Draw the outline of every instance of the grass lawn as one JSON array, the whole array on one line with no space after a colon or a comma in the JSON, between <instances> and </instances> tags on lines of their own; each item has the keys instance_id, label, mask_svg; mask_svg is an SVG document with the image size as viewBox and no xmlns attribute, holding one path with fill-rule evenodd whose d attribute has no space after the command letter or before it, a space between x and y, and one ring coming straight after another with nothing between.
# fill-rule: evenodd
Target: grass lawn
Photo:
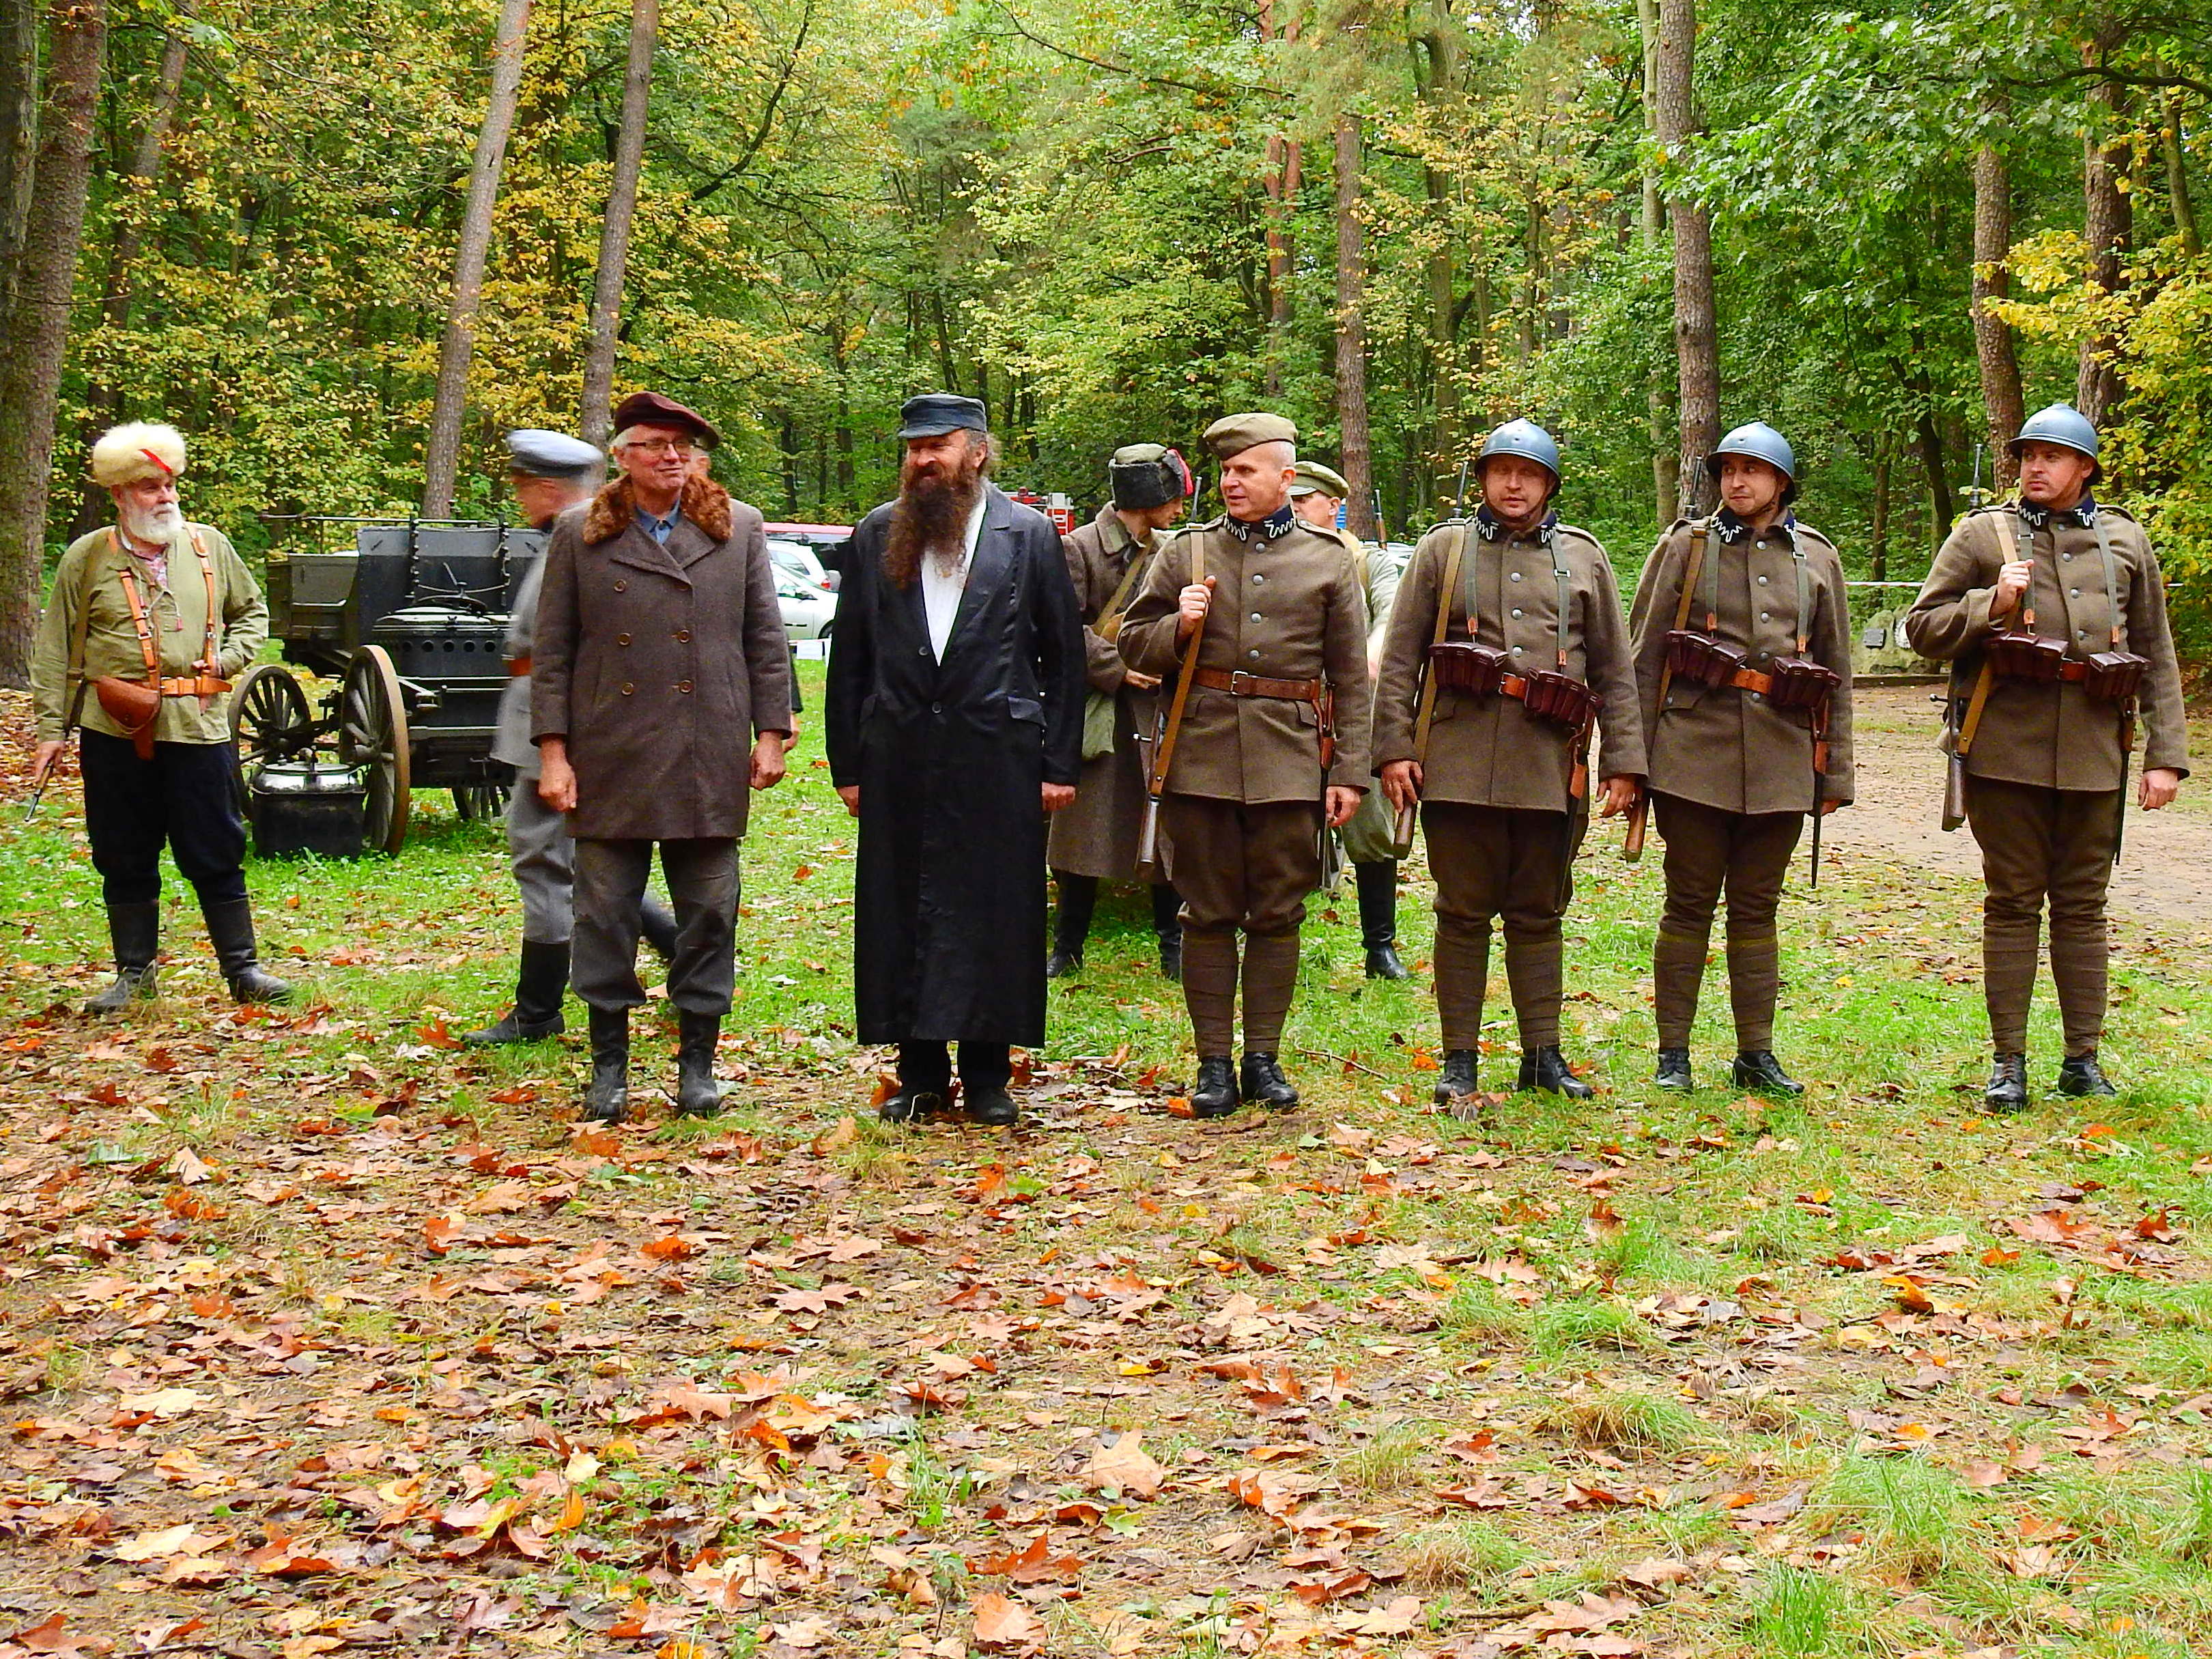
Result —
<instances>
[{"instance_id":1,"label":"grass lawn","mask_svg":"<svg viewBox=\"0 0 2212 1659\"><path fill-rule=\"evenodd\" d=\"M2058 1047L2046 981L2034 1027L2036 1109L2000 1122L1976 1109L1985 1065L1974 885L1854 854L1785 898L1782 1058L1814 1086L1796 1103L1650 1090L1650 967L1659 859L1626 867L1608 825L1584 854L1570 930L1568 1051L1603 1089L1592 1103L1498 1096L1468 1115L1435 1111L1425 874L1409 866L1401 933L1413 982L1364 981L1351 895L1310 922L1287 1060L1307 1099L1298 1114L1199 1125L1168 1111L1192 1066L1178 994L1158 977L1140 893L1109 898L1082 977L1058 987L1018 1132L880 1129L869 1109L883 1057L850 1041L851 826L821 769L816 720L748 841L738 1005L722 1048L733 1109L711 1123L670 1123L673 1026L641 1022L633 1126L573 1128L580 1040L479 1054L453 1039L506 1006L519 915L496 830L426 806L399 860L250 866L268 960L304 994L275 1014L228 1007L187 891L172 879L162 1000L107 1024L75 1011L106 980L104 926L72 791L21 820L20 698L6 705L10 801L0 834L1 1377L9 1421L0 1494L0 1653L772 1655L1907 1655L2186 1658L2212 1651L2212 1283L2206 1273L2212 1026L2203 941L2122 926L2107 1060L2127 1094L2086 1107L2048 1097ZM1516 1048L1498 965L1485 1084L1510 1083ZM1707 1081L1731 1048L1717 969L1696 1048Z\"/></svg>"}]
</instances>

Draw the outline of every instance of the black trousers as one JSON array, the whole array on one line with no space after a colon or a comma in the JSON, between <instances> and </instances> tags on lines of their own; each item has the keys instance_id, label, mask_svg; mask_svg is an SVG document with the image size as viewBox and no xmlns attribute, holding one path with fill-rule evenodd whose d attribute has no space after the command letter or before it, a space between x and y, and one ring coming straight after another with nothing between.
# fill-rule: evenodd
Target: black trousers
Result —
<instances>
[{"instance_id":1,"label":"black trousers","mask_svg":"<svg viewBox=\"0 0 2212 1659\"><path fill-rule=\"evenodd\" d=\"M246 898L242 864L247 838L235 797L236 760L232 744L156 742L151 760L140 760L131 742L88 729L80 732L80 761L91 856L109 905L156 902L161 889L159 859L165 844L204 907Z\"/></svg>"},{"instance_id":2,"label":"black trousers","mask_svg":"<svg viewBox=\"0 0 2212 1659\"><path fill-rule=\"evenodd\" d=\"M629 1009L647 1001L635 969L642 899L656 842L647 840L575 838L571 982L580 1000L593 1008ZM734 927L740 890L737 843L733 838L667 840L657 843L677 921L676 946L668 969L667 999L682 1012L720 1017L729 1012L734 984Z\"/></svg>"},{"instance_id":3,"label":"black trousers","mask_svg":"<svg viewBox=\"0 0 2212 1659\"><path fill-rule=\"evenodd\" d=\"M898 1076L903 1087L944 1092L949 1088L952 1075L951 1045L944 1042L905 1042L898 1044ZM1012 1077L1011 1048L1009 1044L962 1042L958 1045L959 1075L969 1096L983 1090L1006 1087Z\"/></svg>"}]
</instances>

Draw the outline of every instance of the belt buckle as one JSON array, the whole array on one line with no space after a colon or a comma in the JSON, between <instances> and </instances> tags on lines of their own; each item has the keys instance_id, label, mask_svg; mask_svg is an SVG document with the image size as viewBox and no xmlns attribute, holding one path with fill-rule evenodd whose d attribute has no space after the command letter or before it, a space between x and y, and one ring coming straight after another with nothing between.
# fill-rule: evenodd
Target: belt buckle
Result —
<instances>
[{"instance_id":1,"label":"belt buckle","mask_svg":"<svg viewBox=\"0 0 2212 1659\"><path fill-rule=\"evenodd\" d=\"M1261 677L1242 670L1231 671L1230 690L1231 696L1250 696L1257 694L1245 688L1249 684L1257 681Z\"/></svg>"}]
</instances>

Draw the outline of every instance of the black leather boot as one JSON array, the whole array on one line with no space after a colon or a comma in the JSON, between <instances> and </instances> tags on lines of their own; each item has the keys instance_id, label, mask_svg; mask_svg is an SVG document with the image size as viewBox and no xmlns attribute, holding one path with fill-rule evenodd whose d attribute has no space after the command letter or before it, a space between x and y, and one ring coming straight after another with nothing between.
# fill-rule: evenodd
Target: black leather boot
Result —
<instances>
[{"instance_id":1,"label":"black leather boot","mask_svg":"<svg viewBox=\"0 0 2212 1659\"><path fill-rule=\"evenodd\" d=\"M1164 977L1179 983L1182 978L1182 940L1179 897L1170 884L1155 883L1151 894L1154 928L1158 943L1160 970Z\"/></svg>"},{"instance_id":2,"label":"black leather boot","mask_svg":"<svg viewBox=\"0 0 2212 1659\"><path fill-rule=\"evenodd\" d=\"M569 974L569 945L565 941L545 943L524 940L520 948L515 1000L510 1011L491 1026L463 1034L462 1042L473 1046L493 1046L539 1042L558 1035L566 1030L562 1004Z\"/></svg>"},{"instance_id":3,"label":"black leather boot","mask_svg":"<svg viewBox=\"0 0 2212 1659\"><path fill-rule=\"evenodd\" d=\"M943 1091L902 1086L878 1106L878 1121L887 1123L904 1124L942 1112L945 1106L945 1096Z\"/></svg>"},{"instance_id":4,"label":"black leather boot","mask_svg":"<svg viewBox=\"0 0 2212 1659\"><path fill-rule=\"evenodd\" d=\"M1242 1103L1231 1057L1225 1055L1201 1056L1194 1085L1188 1097L1195 1117L1206 1118L1225 1116L1234 1112Z\"/></svg>"},{"instance_id":5,"label":"black leather boot","mask_svg":"<svg viewBox=\"0 0 2212 1659\"><path fill-rule=\"evenodd\" d=\"M641 898L640 910L641 936L664 963L672 962L676 946L678 924L672 910L650 896Z\"/></svg>"},{"instance_id":6,"label":"black leather boot","mask_svg":"<svg viewBox=\"0 0 2212 1659\"><path fill-rule=\"evenodd\" d=\"M1001 1085L977 1089L967 1095L964 1104L965 1114L971 1121L988 1127L1009 1127L1018 1122L1018 1109L1006 1089Z\"/></svg>"},{"instance_id":7,"label":"black leather boot","mask_svg":"<svg viewBox=\"0 0 2212 1659\"><path fill-rule=\"evenodd\" d=\"M1477 1091L1478 1054L1471 1049L1455 1049L1445 1052L1433 1091L1433 1098L1437 1104L1446 1104Z\"/></svg>"},{"instance_id":8,"label":"black leather boot","mask_svg":"<svg viewBox=\"0 0 2212 1659\"><path fill-rule=\"evenodd\" d=\"M588 1025L592 1073L580 1114L580 1121L618 1123L623 1121L627 1108L627 1079L629 1045L629 1011L626 1008L603 1008L592 1006L588 1009Z\"/></svg>"},{"instance_id":9,"label":"black leather boot","mask_svg":"<svg viewBox=\"0 0 2212 1659\"><path fill-rule=\"evenodd\" d=\"M722 1109L723 1092L714 1074L714 1057L722 1020L719 1015L679 1011L678 1082L676 1110L678 1116L712 1116Z\"/></svg>"},{"instance_id":10,"label":"black leather boot","mask_svg":"<svg viewBox=\"0 0 2212 1659\"><path fill-rule=\"evenodd\" d=\"M1047 979L1068 977L1082 969L1085 944L1094 913L1099 884L1097 878L1055 870L1054 877L1058 891L1054 942L1046 967Z\"/></svg>"},{"instance_id":11,"label":"black leather boot","mask_svg":"<svg viewBox=\"0 0 2212 1659\"><path fill-rule=\"evenodd\" d=\"M250 901L243 898L203 904L203 914L222 974L234 1000L240 1003L280 1003L289 1000L293 990L289 984L265 972L258 964Z\"/></svg>"},{"instance_id":12,"label":"black leather boot","mask_svg":"<svg viewBox=\"0 0 2212 1659\"><path fill-rule=\"evenodd\" d=\"M2064 1097L2115 1097L2118 1091L2101 1071L2097 1052L2093 1050L2082 1055L2067 1057L2062 1062L2056 1084L2057 1092Z\"/></svg>"},{"instance_id":13,"label":"black leather boot","mask_svg":"<svg viewBox=\"0 0 2212 1659\"><path fill-rule=\"evenodd\" d=\"M1730 1065L1732 1086L1753 1091L1793 1097L1803 1094L1805 1086L1788 1075L1771 1048L1740 1052Z\"/></svg>"},{"instance_id":14,"label":"black leather boot","mask_svg":"<svg viewBox=\"0 0 2212 1659\"><path fill-rule=\"evenodd\" d=\"M1289 1111L1299 1103L1299 1095L1285 1078L1275 1053L1248 1051L1243 1054L1239 1073L1239 1090L1244 1101L1262 1105L1273 1110Z\"/></svg>"},{"instance_id":15,"label":"black leather boot","mask_svg":"<svg viewBox=\"0 0 2212 1659\"><path fill-rule=\"evenodd\" d=\"M1411 976L1395 951L1398 863L1390 861L1353 865L1367 977L1401 981Z\"/></svg>"},{"instance_id":16,"label":"black leather boot","mask_svg":"<svg viewBox=\"0 0 2212 1659\"><path fill-rule=\"evenodd\" d=\"M157 991L155 960L159 945L160 912L158 902L108 905L107 915L118 975L109 988L88 1000L87 1011L98 1013L119 1012L133 1001L153 1000Z\"/></svg>"},{"instance_id":17,"label":"black leather boot","mask_svg":"<svg viewBox=\"0 0 2212 1659\"><path fill-rule=\"evenodd\" d=\"M1991 1073L1984 1094L1984 1109L1994 1114L2010 1115L2026 1111L2030 1104L2027 1085L2026 1058L2023 1053L2000 1053L1994 1056Z\"/></svg>"},{"instance_id":18,"label":"black leather boot","mask_svg":"<svg viewBox=\"0 0 2212 1659\"><path fill-rule=\"evenodd\" d=\"M1164 933L1158 935L1158 955L1160 972L1164 978L1179 983L1182 976L1182 940L1181 933L1179 929L1172 933Z\"/></svg>"},{"instance_id":19,"label":"black leather boot","mask_svg":"<svg viewBox=\"0 0 2212 1659\"><path fill-rule=\"evenodd\" d=\"M1595 1090L1575 1075L1558 1045L1548 1045L1523 1054L1516 1086L1520 1091L1540 1091L1579 1099L1594 1097Z\"/></svg>"},{"instance_id":20,"label":"black leather boot","mask_svg":"<svg viewBox=\"0 0 2212 1659\"><path fill-rule=\"evenodd\" d=\"M1677 1048L1661 1048L1657 1052L1657 1062L1653 1079L1656 1087L1687 1093L1695 1088L1690 1051L1686 1047Z\"/></svg>"}]
</instances>

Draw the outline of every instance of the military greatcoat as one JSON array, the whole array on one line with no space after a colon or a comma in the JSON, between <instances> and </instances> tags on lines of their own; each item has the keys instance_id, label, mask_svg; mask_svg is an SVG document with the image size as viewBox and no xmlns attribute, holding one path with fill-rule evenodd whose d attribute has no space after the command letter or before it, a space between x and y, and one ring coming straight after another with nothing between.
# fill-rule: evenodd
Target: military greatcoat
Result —
<instances>
[{"instance_id":1,"label":"military greatcoat","mask_svg":"<svg viewBox=\"0 0 2212 1659\"><path fill-rule=\"evenodd\" d=\"M1157 705L1154 693L1127 684L1127 670L1115 643L1094 629L1130 570L1148 556L1109 504L1094 520L1063 538L1062 547L1082 617L1085 678L1091 692L1115 699L1113 752L1084 762L1075 803L1053 817L1047 860L1051 869L1104 879L1134 879L1146 792L1144 768L1147 745L1155 730ZM1125 609L1137 592L1133 582L1121 601Z\"/></svg>"}]
</instances>

